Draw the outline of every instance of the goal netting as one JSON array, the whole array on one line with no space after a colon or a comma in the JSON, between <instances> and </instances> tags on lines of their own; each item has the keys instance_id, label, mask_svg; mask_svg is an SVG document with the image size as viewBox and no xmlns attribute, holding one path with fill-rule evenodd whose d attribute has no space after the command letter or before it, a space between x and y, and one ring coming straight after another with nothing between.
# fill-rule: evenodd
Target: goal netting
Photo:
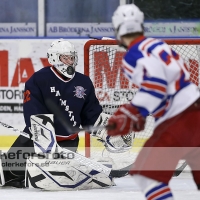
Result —
<instances>
[{"instance_id":1,"label":"goal netting","mask_svg":"<svg viewBox=\"0 0 200 200\"><path fill-rule=\"evenodd\" d=\"M129 83L122 74L120 70L121 62L123 56L126 50L118 46L116 40L90 40L85 44L84 49L84 73L90 77L94 85L97 98L98 98L103 108L103 111L108 114L112 114L120 105L128 102L132 99L137 91L137 87ZM154 123L154 119L152 116L148 116L146 125L144 131L138 132L135 133L135 137L133 140L133 146L131 150L127 152L123 153L111 153L107 151L101 143L93 137L86 133L85 136L86 156L91 158L100 157L104 157L108 156L113 158L117 162L134 162L136 156L146 140L152 135L153 131ZM177 52L181 55L189 67L191 75L191 81L199 86L199 75L200 53L200 40L195 40L175 39L173 40L166 40L167 43Z\"/></svg>"}]
</instances>

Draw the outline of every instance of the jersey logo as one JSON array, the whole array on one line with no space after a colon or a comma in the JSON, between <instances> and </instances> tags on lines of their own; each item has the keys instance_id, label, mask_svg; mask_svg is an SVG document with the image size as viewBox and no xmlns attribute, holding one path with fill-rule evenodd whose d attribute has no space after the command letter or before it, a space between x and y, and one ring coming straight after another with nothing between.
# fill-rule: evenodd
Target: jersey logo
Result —
<instances>
[{"instance_id":1,"label":"jersey logo","mask_svg":"<svg viewBox=\"0 0 200 200\"><path fill-rule=\"evenodd\" d=\"M83 98L84 100L84 95L87 95L85 93L86 89L85 89L81 86L76 86L75 89L76 90L72 92L76 92L75 93L74 97L75 96L78 98Z\"/></svg>"},{"instance_id":2,"label":"jersey logo","mask_svg":"<svg viewBox=\"0 0 200 200\"><path fill-rule=\"evenodd\" d=\"M29 90L26 90L24 93L24 103L25 103L31 100L30 95L31 94Z\"/></svg>"}]
</instances>

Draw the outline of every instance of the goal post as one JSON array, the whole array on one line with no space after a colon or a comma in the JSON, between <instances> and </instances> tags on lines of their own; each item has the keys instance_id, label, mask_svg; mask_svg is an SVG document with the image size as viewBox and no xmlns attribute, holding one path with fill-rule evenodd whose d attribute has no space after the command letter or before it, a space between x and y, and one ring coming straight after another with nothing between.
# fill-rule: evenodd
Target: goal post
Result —
<instances>
[{"instance_id":1,"label":"goal post","mask_svg":"<svg viewBox=\"0 0 200 200\"><path fill-rule=\"evenodd\" d=\"M130 83L125 78L120 70L121 62L123 56L126 52L126 50L118 46L116 40L90 40L85 43L84 50L84 74L90 77L94 85L97 98L102 106L104 112L108 114L112 114L119 106L130 101L134 96L137 91L137 87ZM171 46L173 50L174 50L182 56L186 63L189 68L190 74L191 74L190 78L198 87L200 83L200 39L165 39L165 42ZM135 134L135 137L133 141L133 147L137 147L141 148L146 140L150 137L153 132L154 120L152 116L148 116L145 130ZM88 157L96 157L97 155L101 155L104 150L102 144L94 139L87 133L85 133L85 155Z\"/></svg>"}]
</instances>

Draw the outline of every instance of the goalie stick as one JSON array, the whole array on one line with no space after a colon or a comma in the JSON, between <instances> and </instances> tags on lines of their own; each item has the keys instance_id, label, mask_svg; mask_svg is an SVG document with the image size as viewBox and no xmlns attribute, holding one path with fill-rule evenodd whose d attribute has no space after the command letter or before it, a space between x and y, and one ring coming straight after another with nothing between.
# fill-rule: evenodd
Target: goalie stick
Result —
<instances>
[{"instance_id":1,"label":"goalie stick","mask_svg":"<svg viewBox=\"0 0 200 200\"><path fill-rule=\"evenodd\" d=\"M74 153L75 155L74 159L75 159L80 162L84 164L86 164L94 168L95 169L100 171L108 176L110 176L114 178L119 178L127 175L132 166L132 164L131 164L126 167L119 169L111 169L103 165L93 161L92 160L81 155L73 152L67 149L64 149L57 144L57 142L56 143L57 148L59 154L60 153L64 156L69 153ZM13 131L17 133L18 133L24 137L28 138L34 141L35 142L31 136L27 133L20 130L0 121L0 125Z\"/></svg>"}]
</instances>

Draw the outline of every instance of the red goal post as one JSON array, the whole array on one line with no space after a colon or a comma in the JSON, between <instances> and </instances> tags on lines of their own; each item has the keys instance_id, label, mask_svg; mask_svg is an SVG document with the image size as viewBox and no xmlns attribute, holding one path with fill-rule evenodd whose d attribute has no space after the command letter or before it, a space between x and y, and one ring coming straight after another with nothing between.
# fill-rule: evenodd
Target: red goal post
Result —
<instances>
[{"instance_id":1,"label":"red goal post","mask_svg":"<svg viewBox=\"0 0 200 200\"><path fill-rule=\"evenodd\" d=\"M137 91L136 87L128 82L122 75L120 71L121 61L124 54L125 50L117 45L117 40L90 40L85 43L84 48L84 74L90 77L94 85L96 94L102 106L104 111L109 114L112 114L118 106L127 102L131 100ZM165 43L166 42L178 53L182 56L188 66L191 75L191 79L196 85L200 86L200 39L165 39ZM148 137L152 134L153 126L153 119L150 118L148 121L144 132L136 134L136 138L134 140L134 145L140 147L141 147ZM85 135L85 155L88 157L93 157L92 154L96 155L97 147L101 144L96 141L91 141L93 140L87 132ZM102 151L102 146L99 150Z\"/></svg>"}]
</instances>

